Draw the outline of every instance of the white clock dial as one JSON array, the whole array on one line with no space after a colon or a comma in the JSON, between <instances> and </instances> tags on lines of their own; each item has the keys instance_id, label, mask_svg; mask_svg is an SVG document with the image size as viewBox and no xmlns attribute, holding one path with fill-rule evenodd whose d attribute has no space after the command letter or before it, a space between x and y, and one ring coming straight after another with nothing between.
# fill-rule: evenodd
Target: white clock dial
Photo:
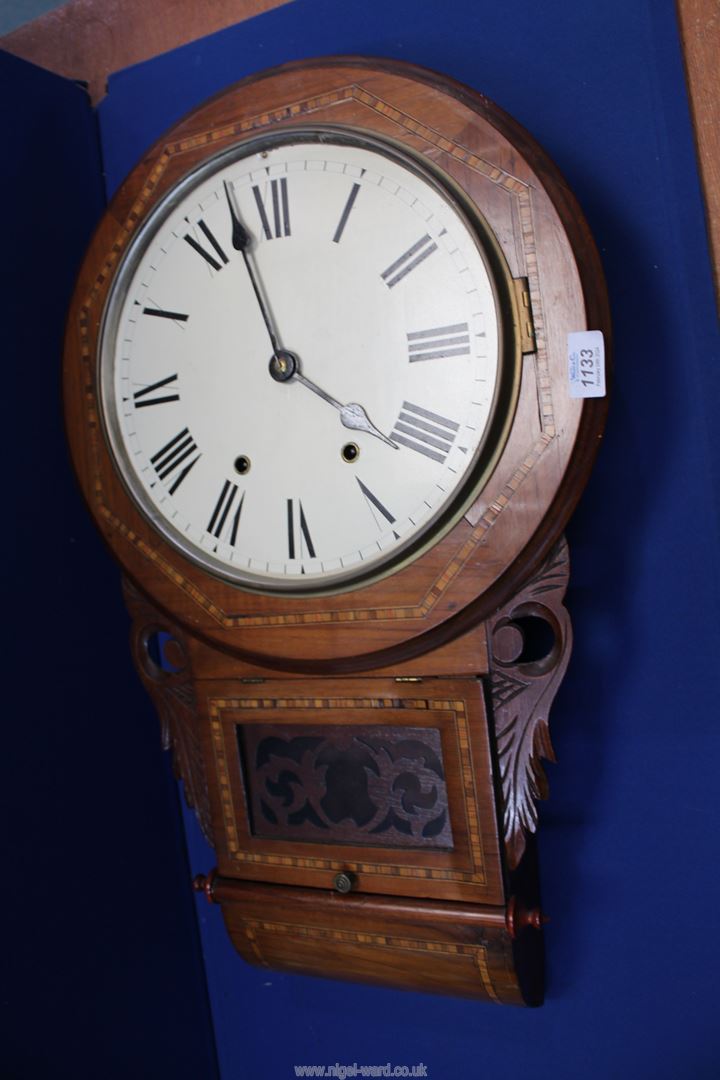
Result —
<instances>
[{"instance_id":1,"label":"white clock dial","mask_svg":"<svg viewBox=\"0 0 720 1080\"><path fill-rule=\"evenodd\" d=\"M217 157L168 195L142 229L125 260L108 303L101 346L101 391L106 431L126 484L142 510L176 547L214 573L252 588L304 592L350 587L417 553L462 510L494 450L503 366L501 320L486 248L448 191L409 159L372 141L327 132L296 134Z\"/></svg>"}]
</instances>

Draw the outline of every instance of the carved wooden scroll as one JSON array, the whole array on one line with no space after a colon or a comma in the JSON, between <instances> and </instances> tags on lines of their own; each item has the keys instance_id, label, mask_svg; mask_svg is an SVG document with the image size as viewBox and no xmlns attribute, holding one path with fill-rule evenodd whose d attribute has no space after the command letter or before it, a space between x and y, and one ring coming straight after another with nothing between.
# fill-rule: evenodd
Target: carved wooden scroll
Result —
<instances>
[{"instance_id":1,"label":"carved wooden scroll","mask_svg":"<svg viewBox=\"0 0 720 1080\"><path fill-rule=\"evenodd\" d=\"M131 641L134 662L141 679L157 710L161 725L163 749L172 750L175 776L183 780L186 802L195 812L205 839L214 847L211 824L206 775L197 731L196 704L192 673L178 636L174 636L169 625L128 580L123 578L124 603L133 619Z\"/></svg>"},{"instance_id":2,"label":"carved wooden scroll","mask_svg":"<svg viewBox=\"0 0 720 1080\"><path fill-rule=\"evenodd\" d=\"M572 628L563 600L569 579L569 558L567 545L563 536L546 561L520 592L488 622L488 637L491 647L491 689L496 740L500 765L503 800L503 825L505 845L510 869L517 867L525 848L526 835L537 830L537 800L548 796L548 784L539 758L555 761L548 728L549 711L568 664L572 646Z\"/></svg>"}]
</instances>

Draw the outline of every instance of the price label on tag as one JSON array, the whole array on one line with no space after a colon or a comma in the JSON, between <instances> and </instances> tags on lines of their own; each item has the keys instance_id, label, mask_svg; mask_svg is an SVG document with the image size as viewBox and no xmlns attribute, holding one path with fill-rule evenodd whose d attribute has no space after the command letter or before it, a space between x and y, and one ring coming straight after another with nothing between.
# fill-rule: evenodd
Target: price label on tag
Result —
<instances>
[{"instance_id":1,"label":"price label on tag","mask_svg":"<svg viewBox=\"0 0 720 1080\"><path fill-rule=\"evenodd\" d=\"M568 334L568 376L570 397L581 398L604 397L606 392L605 373L604 339L601 331L582 331Z\"/></svg>"}]
</instances>

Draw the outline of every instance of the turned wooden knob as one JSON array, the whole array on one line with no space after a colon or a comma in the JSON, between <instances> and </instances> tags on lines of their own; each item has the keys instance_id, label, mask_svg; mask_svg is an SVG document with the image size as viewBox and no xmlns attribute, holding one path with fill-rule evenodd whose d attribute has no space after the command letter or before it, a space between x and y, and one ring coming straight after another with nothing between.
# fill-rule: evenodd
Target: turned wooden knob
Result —
<instances>
[{"instance_id":1,"label":"turned wooden knob","mask_svg":"<svg viewBox=\"0 0 720 1080\"><path fill-rule=\"evenodd\" d=\"M511 938L516 939L522 931L529 927L537 930L550 921L548 916L544 915L539 908L528 908L513 895L509 900L506 915L506 926Z\"/></svg>"},{"instance_id":2,"label":"turned wooden knob","mask_svg":"<svg viewBox=\"0 0 720 1080\"><path fill-rule=\"evenodd\" d=\"M209 903L214 903L214 880L217 872L214 868L208 875L200 874L196 875L192 883L193 890L197 892L203 892Z\"/></svg>"}]
</instances>

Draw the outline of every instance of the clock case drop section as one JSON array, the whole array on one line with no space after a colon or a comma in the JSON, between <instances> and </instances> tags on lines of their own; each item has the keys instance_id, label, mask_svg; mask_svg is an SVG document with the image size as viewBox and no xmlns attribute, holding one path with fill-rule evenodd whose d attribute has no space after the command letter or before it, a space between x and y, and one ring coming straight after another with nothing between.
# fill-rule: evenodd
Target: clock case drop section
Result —
<instances>
[{"instance_id":1,"label":"clock case drop section","mask_svg":"<svg viewBox=\"0 0 720 1080\"><path fill-rule=\"evenodd\" d=\"M67 331L65 390L70 444L88 505L125 573L136 665L162 717L164 736L207 837L217 850L218 872L200 885L219 903L235 946L253 963L511 1002L539 1003L542 996L542 941L534 860L535 799L546 792L539 756L551 756L546 713L568 662L571 634L563 599L569 567L561 532L587 480L604 424L606 402L570 400L566 386L565 343L569 331L601 329L609 352L609 315L600 265L587 225L556 169L526 133L488 100L440 76L388 60L337 59L296 64L246 80L195 111L156 144L122 187L98 230L81 273ZM141 222L168 190L206 158L244 139L316 124L368 131L428 160L481 209L516 283L515 332L528 348L511 429L488 483L451 529L409 565L361 588L322 597L265 595L232 586L185 559L139 513L114 468L98 419L96 356L99 322L118 261ZM299 749L322 755L324 766L353 771L360 739L366 742L367 811L356 816L369 824L384 782L392 823L372 835L342 835L342 806L313 788L319 771ZM258 754L241 757L239 737L252 730L251 745L283 750L258 766ZM550 629L550 646L533 652L529 630L539 622ZM165 666L150 646L158 631L170 633ZM266 829L254 827L264 790L272 793ZM403 768L373 758L403 745ZM447 827L436 811L441 786L448 810ZM264 726L280 735L274 744L260 739ZM329 744L296 742L319 737L324 726ZM301 758L289 768L283 745ZM431 820L440 840L421 834ZM422 757L422 730L427 728L429 751ZM305 835L293 840L297 814ZM433 794L432 769L443 779ZM295 805L304 782L309 797Z\"/></svg>"}]
</instances>

